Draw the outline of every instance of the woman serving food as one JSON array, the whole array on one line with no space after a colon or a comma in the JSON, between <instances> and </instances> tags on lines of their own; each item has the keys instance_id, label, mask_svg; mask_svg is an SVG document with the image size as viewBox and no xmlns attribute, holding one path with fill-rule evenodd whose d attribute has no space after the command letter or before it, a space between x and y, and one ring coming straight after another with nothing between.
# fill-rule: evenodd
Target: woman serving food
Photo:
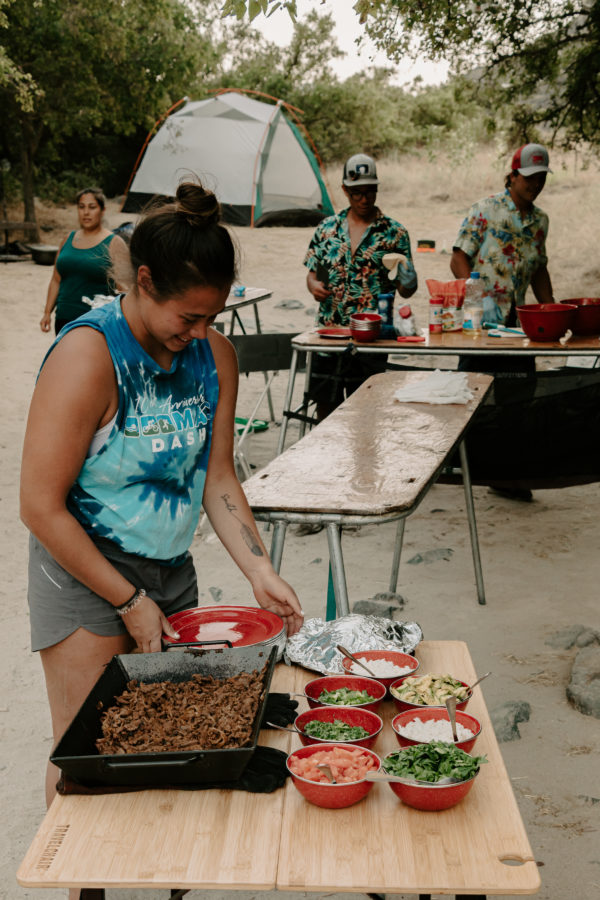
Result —
<instances>
[{"instance_id":1,"label":"woman serving food","mask_svg":"<svg viewBox=\"0 0 600 900\"><path fill-rule=\"evenodd\" d=\"M137 648L144 652L160 651L162 633L177 637L166 617L197 604L196 576L189 548L203 506L219 538L250 583L259 606L280 614L290 635L299 629L303 616L295 592L274 572L235 472L233 454L234 419L238 382L237 362L232 344L210 325L223 309L235 274L235 252L229 232L220 224L217 198L196 183L182 183L174 202L151 210L139 222L131 239L129 272L115 271L118 282L131 284L126 294L64 327L45 359L33 394L23 451L21 497L22 518L30 531L29 597L33 649L41 652L56 742L61 736L112 656ZM57 770L48 774L48 801L53 797Z\"/></svg>"}]
</instances>

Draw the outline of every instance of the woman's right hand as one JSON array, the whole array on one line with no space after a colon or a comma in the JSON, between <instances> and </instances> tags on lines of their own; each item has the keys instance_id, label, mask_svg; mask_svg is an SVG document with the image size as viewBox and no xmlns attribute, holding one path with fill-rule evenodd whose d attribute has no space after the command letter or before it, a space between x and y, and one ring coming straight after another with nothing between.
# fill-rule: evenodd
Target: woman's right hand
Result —
<instances>
[{"instance_id":1,"label":"woman's right hand","mask_svg":"<svg viewBox=\"0 0 600 900\"><path fill-rule=\"evenodd\" d=\"M40 322L40 327L43 332L49 332L51 328L51 314L47 313L44 313Z\"/></svg>"},{"instance_id":2,"label":"woman's right hand","mask_svg":"<svg viewBox=\"0 0 600 900\"><path fill-rule=\"evenodd\" d=\"M162 647L161 638L163 633L176 639L180 636L171 625L156 603L146 594L134 609L122 616L122 620L131 636L135 641L140 652L146 653L159 652Z\"/></svg>"}]
</instances>

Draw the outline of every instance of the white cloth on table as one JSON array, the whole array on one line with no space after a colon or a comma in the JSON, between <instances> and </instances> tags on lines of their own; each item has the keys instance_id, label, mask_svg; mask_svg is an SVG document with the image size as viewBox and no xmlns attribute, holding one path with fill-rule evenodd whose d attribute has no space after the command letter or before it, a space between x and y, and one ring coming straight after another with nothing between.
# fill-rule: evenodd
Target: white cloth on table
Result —
<instances>
[{"instance_id":1,"label":"white cloth on table","mask_svg":"<svg viewBox=\"0 0 600 900\"><path fill-rule=\"evenodd\" d=\"M440 370L436 370L425 378L408 384L398 389L393 397L400 402L419 402L437 404L466 404L473 398L473 394L467 383L468 376L466 372L444 372Z\"/></svg>"}]
</instances>

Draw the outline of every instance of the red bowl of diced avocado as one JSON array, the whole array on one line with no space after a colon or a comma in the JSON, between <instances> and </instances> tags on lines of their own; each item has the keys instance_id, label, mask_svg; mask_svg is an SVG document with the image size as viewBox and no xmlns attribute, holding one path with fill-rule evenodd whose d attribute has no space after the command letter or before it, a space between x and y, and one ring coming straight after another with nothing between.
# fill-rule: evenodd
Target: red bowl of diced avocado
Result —
<instances>
[{"instance_id":1,"label":"red bowl of diced avocado","mask_svg":"<svg viewBox=\"0 0 600 900\"><path fill-rule=\"evenodd\" d=\"M366 780L365 775L370 771L377 772L380 768L381 762L379 758L372 750L354 745L344 745L332 743L306 745L288 755L287 767L291 775L294 786L309 802L321 807L335 809L348 807L362 800L373 787L374 782ZM328 766L336 782L332 784L323 771L318 768L319 764Z\"/></svg>"},{"instance_id":2,"label":"red bowl of diced avocado","mask_svg":"<svg viewBox=\"0 0 600 900\"><path fill-rule=\"evenodd\" d=\"M447 674L428 673L420 676L409 676L392 684L390 688L390 693L398 711L421 709L425 707L440 707L445 708L445 702L448 697L455 696L457 700L457 709L461 710L465 709L472 694L468 684Z\"/></svg>"},{"instance_id":3,"label":"red bowl of diced avocado","mask_svg":"<svg viewBox=\"0 0 600 900\"><path fill-rule=\"evenodd\" d=\"M367 709L354 707L348 707L320 706L301 713L296 718L294 724L304 745L328 743L350 743L357 746L371 748L374 744L383 727L383 721L377 714Z\"/></svg>"},{"instance_id":4,"label":"red bowl of diced avocado","mask_svg":"<svg viewBox=\"0 0 600 900\"><path fill-rule=\"evenodd\" d=\"M351 675L331 675L314 679L305 685L304 693L311 708L319 706L351 707L358 707L376 712L386 694L386 686L371 678Z\"/></svg>"}]
</instances>

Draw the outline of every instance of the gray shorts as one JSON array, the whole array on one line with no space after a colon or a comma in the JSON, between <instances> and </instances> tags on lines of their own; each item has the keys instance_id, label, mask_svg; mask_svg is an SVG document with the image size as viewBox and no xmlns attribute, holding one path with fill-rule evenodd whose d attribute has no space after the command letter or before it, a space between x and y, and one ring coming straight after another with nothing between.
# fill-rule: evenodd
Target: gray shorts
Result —
<instances>
[{"instance_id":1,"label":"gray shorts","mask_svg":"<svg viewBox=\"0 0 600 900\"><path fill-rule=\"evenodd\" d=\"M31 643L33 651L41 650L60 642L81 627L99 636L116 636L127 632L121 618L108 603L64 570L34 536L30 534L29 549L29 575L28 598L30 613ZM143 587L167 616L198 605L198 588L192 557L189 552L180 565L167 565L121 551L114 543L100 538L96 543L103 555L135 586Z\"/></svg>"}]
</instances>

